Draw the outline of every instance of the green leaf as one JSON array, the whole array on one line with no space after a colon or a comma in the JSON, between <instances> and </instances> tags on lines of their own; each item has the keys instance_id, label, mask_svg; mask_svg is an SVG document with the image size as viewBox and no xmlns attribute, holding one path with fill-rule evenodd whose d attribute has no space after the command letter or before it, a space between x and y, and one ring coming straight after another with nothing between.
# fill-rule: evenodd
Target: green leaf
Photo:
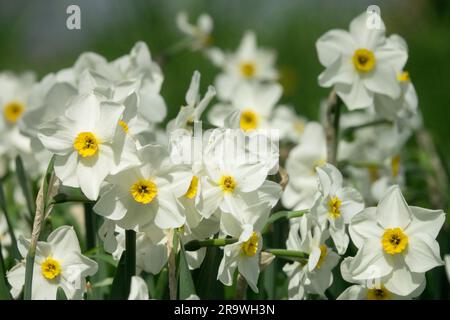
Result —
<instances>
[{"instance_id":1,"label":"green leaf","mask_svg":"<svg viewBox=\"0 0 450 320\"><path fill-rule=\"evenodd\" d=\"M159 275L156 286L155 292L153 298L159 300L163 299L166 291L167 286L168 288L168 282L167 284L168 278L168 270L167 268L163 268Z\"/></svg>"},{"instance_id":2,"label":"green leaf","mask_svg":"<svg viewBox=\"0 0 450 320\"><path fill-rule=\"evenodd\" d=\"M61 287L58 287L57 292L56 300L68 300L66 295L64 291Z\"/></svg>"},{"instance_id":3,"label":"green leaf","mask_svg":"<svg viewBox=\"0 0 450 320\"><path fill-rule=\"evenodd\" d=\"M110 299L115 300L126 300L128 297L126 291L126 257L125 250L122 254L118 264L114 278L112 284Z\"/></svg>"},{"instance_id":4,"label":"green leaf","mask_svg":"<svg viewBox=\"0 0 450 320\"><path fill-rule=\"evenodd\" d=\"M195 288L191 273L188 266L185 253L184 246L180 244L180 248L179 269L179 299L184 300L188 298L192 295L196 294Z\"/></svg>"},{"instance_id":5,"label":"green leaf","mask_svg":"<svg viewBox=\"0 0 450 320\"><path fill-rule=\"evenodd\" d=\"M31 219L34 219L34 216L36 211L36 207L34 199L35 199L34 195L32 193L32 189L31 182L28 177L25 171L23 164L23 162L20 156L17 156L15 160L17 177L18 177L19 184L22 190L22 192L25 198L27 206Z\"/></svg>"},{"instance_id":6,"label":"green leaf","mask_svg":"<svg viewBox=\"0 0 450 320\"><path fill-rule=\"evenodd\" d=\"M12 298L9 291L9 288L6 277L6 271L2 254L2 247L0 242L0 300L11 300Z\"/></svg>"},{"instance_id":7,"label":"green leaf","mask_svg":"<svg viewBox=\"0 0 450 320\"><path fill-rule=\"evenodd\" d=\"M14 232L13 226L11 222L10 216L6 202L5 194L4 194L2 182L0 180L0 206L4 214L8 229L11 240L11 249L12 255L15 259L20 260L22 258L17 246L17 241Z\"/></svg>"}]
</instances>

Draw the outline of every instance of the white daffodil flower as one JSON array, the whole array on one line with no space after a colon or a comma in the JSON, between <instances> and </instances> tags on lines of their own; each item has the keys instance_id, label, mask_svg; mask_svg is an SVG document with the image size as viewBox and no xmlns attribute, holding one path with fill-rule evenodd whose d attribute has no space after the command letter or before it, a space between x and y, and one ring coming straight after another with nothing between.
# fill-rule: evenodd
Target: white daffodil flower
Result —
<instances>
[{"instance_id":1,"label":"white daffodil flower","mask_svg":"<svg viewBox=\"0 0 450 320\"><path fill-rule=\"evenodd\" d=\"M349 287L340 294L337 298L337 300L407 300L419 297L425 288L425 281L418 288L408 295L402 296L394 293L387 290L384 284L389 278L373 279L369 281L358 281L353 279L349 271L349 267L353 258L354 257L347 257L341 264L341 273L344 280L351 283L358 283Z\"/></svg>"},{"instance_id":2,"label":"white daffodil flower","mask_svg":"<svg viewBox=\"0 0 450 320\"><path fill-rule=\"evenodd\" d=\"M130 294L129 292L128 300L149 300L149 292L148 287L145 281L145 280L138 276L133 276L131 279Z\"/></svg>"},{"instance_id":3,"label":"white daffodil flower","mask_svg":"<svg viewBox=\"0 0 450 320\"><path fill-rule=\"evenodd\" d=\"M207 217L218 208L224 212L232 213L240 216L241 206L248 206L260 202L268 202L273 207L279 200L281 193L281 188L277 183L266 180L270 167L265 161L259 161L256 157L252 159L242 143L243 134L236 135L219 134L210 138L217 140L209 145L205 155L206 159L205 166L206 175L202 183L203 203L203 207L199 209L201 213Z\"/></svg>"},{"instance_id":4,"label":"white daffodil flower","mask_svg":"<svg viewBox=\"0 0 450 320\"><path fill-rule=\"evenodd\" d=\"M35 78L34 74L30 73L26 73L18 75L8 72L1 72L0 77L0 158L4 158L5 163L8 167L11 161L11 165L14 169L14 164L12 161L16 156L20 155L26 167L30 169L30 173L34 176L37 174L36 169L39 163L36 158L31 149L31 142L29 138L22 134L20 130L24 115L30 112L31 108L29 102Z\"/></svg>"},{"instance_id":5,"label":"white daffodil flower","mask_svg":"<svg viewBox=\"0 0 450 320\"><path fill-rule=\"evenodd\" d=\"M375 94L382 94L394 99L400 98L401 90L400 85L397 79L397 75L403 68L408 58L406 42L396 34L386 39L384 24L381 20L380 28L369 29L366 23L368 15L364 12L352 21L349 28L349 32L342 30L332 30L323 35L316 44L320 63L327 69L319 77L319 84L324 87L334 87L338 95L351 110L373 107Z\"/></svg>"},{"instance_id":6,"label":"white daffodil flower","mask_svg":"<svg viewBox=\"0 0 450 320\"><path fill-rule=\"evenodd\" d=\"M230 103L221 103L214 105L208 114L208 121L212 124L218 127L224 127L228 121L229 127L234 128L239 128L245 131L251 131L257 129L262 129L269 128L269 122L272 111L282 94L282 87L276 83L267 84L243 83L233 92L233 96L230 99Z\"/></svg>"},{"instance_id":7,"label":"white daffodil flower","mask_svg":"<svg viewBox=\"0 0 450 320\"><path fill-rule=\"evenodd\" d=\"M344 187L342 175L337 168L330 164L325 164L324 166L316 168L319 182L319 193L311 209L311 214L315 216L321 225L325 225L329 224L329 231L335 245L338 253L342 255L347 249L349 242L349 238L346 232L346 227L350 222L354 215L361 211L364 207L364 201L361 195L356 189L349 187Z\"/></svg>"},{"instance_id":8,"label":"white daffodil flower","mask_svg":"<svg viewBox=\"0 0 450 320\"><path fill-rule=\"evenodd\" d=\"M283 268L289 278L288 293L289 299L293 299L297 300L306 298L308 294L316 294L325 297L324 293L331 285L333 281L332 269L339 263L339 256L328 247L325 242L329 237L328 231L324 229L316 222L314 218L308 215L304 215L296 221L290 225L289 235L286 244L288 250L293 250L302 252L308 255L307 261L296 261L290 264L286 264Z\"/></svg>"},{"instance_id":9,"label":"white daffodil flower","mask_svg":"<svg viewBox=\"0 0 450 320\"><path fill-rule=\"evenodd\" d=\"M228 101L232 98L237 88L246 82L250 82L273 81L277 79L278 74L274 66L275 60L275 53L269 50L257 48L256 37L253 32L248 31L244 34L239 47L235 53L224 53L217 49L209 51L208 53L212 61L222 69L223 73L216 78L215 85L218 95L221 100Z\"/></svg>"},{"instance_id":10,"label":"white daffodil flower","mask_svg":"<svg viewBox=\"0 0 450 320\"><path fill-rule=\"evenodd\" d=\"M58 286L62 288L65 294L68 299L82 299L83 295L86 290L86 277L94 275L97 271L98 267L96 262L82 255L76 234L72 227L67 226L63 226L54 230L49 236L46 242L38 242L37 246L33 272L32 291L31 295L33 300L56 300ZM11 269L7 274L8 281L12 288L10 293L17 298L21 291L25 281L25 259ZM18 246L22 257L26 257L29 249L30 241L21 236L18 240Z\"/></svg>"},{"instance_id":11,"label":"white daffodil flower","mask_svg":"<svg viewBox=\"0 0 450 320\"><path fill-rule=\"evenodd\" d=\"M326 143L324 129L318 122L309 122L306 126L300 143L291 151L286 161L286 170L289 176L289 181L282 195L282 202L284 207L295 210L309 209L312 205L314 201L314 196L317 190L316 168L325 164L327 155L326 152Z\"/></svg>"},{"instance_id":12,"label":"white daffodil flower","mask_svg":"<svg viewBox=\"0 0 450 320\"><path fill-rule=\"evenodd\" d=\"M184 12L178 12L176 19L176 23L178 28L181 32L187 36L189 43L190 48L195 51L200 50L207 47L212 42L211 34L213 27L213 21L211 17L207 14L203 13L199 16L195 24L189 23L187 14Z\"/></svg>"},{"instance_id":13,"label":"white daffodil flower","mask_svg":"<svg viewBox=\"0 0 450 320\"><path fill-rule=\"evenodd\" d=\"M119 124L124 108L123 106L111 102L103 101L102 97L92 94L80 96L71 103L70 107L66 110L65 115L46 123L41 126L38 136L45 148L56 155L55 162L55 173L65 186L80 187L87 198L95 201L98 197L101 184L109 174L113 174L121 170L139 164L133 140L119 138L125 134Z\"/></svg>"},{"instance_id":14,"label":"white daffodil flower","mask_svg":"<svg viewBox=\"0 0 450 320\"><path fill-rule=\"evenodd\" d=\"M212 99L216 94L214 87L210 86L208 87L208 91L201 100L199 92L200 86L200 74L198 71L194 71L190 85L185 97L186 102L186 106L182 106L180 110L175 119L172 120L168 123L167 130L169 133L176 129L192 129L192 126L195 121L200 121L201 116L204 111Z\"/></svg>"},{"instance_id":15,"label":"white daffodil flower","mask_svg":"<svg viewBox=\"0 0 450 320\"><path fill-rule=\"evenodd\" d=\"M171 162L166 148L156 145L148 145L138 150L142 165L121 172L108 178L109 185L104 188L100 198L94 207L94 211L107 218L114 221L123 228L132 229L137 226L142 227L148 224L154 223L161 229L181 227L187 219L181 211L176 199L183 196L188 191L193 175L184 165L175 165Z\"/></svg>"},{"instance_id":16,"label":"white daffodil flower","mask_svg":"<svg viewBox=\"0 0 450 320\"><path fill-rule=\"evenodd\" d=\"M262 247L262 237L261 232L267 221L271 208L270 204L263 202L247 207L242 207L239 218L231 214L223 213L221 219L221 230L226 234L239 240L235 243L224 246L224 255L219 267L217 279L221 281L224 285L230 286L233 282L233 277L236 267L240 274L244 277L251 288L254 292L258 292L257 284L260 270L259 267L260 254Z\"/></svg>"},{"instance_id":17,"label":"white daffodil flower","mask_svg":"<svg viewBox=\"0 0 450 320\"><path fill-rule=\"evenodd\" d=\"M355 216L352 220L349 228L351 239L358 249L357 254L350 265L350 273L355 280L368 280L374 277L374 269L378 278L390 277L383 285L391 292L404 296L408 295L421 286L425 279L425 272L435 267L443 264L439 251L439 244L435 239L445 220L445 213L441 210L430 210L412 206L408 206L398 186L391 186L377 207L367 208Z\"/></svg>"},{"instance_id":18,"label":"white daffodil flower","mask_svg":"<svg viewBox=\"0 0 450 320\"><path fill-rule=\"evenodd\" d=\"M270 128L279 130L280 140L290 142L295 144L299 143L304 132L307 121L304 117L297 115L294 109L290 107L283 105L279 105L273 112L272 118L270 121Z\"/></svg>"}]
</instances>

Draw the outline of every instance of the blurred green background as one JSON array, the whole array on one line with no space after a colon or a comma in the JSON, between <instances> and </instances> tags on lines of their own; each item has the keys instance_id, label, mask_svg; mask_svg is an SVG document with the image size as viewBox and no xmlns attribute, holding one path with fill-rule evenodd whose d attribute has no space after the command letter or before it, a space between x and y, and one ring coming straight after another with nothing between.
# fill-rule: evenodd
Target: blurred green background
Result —
<instances>
[{"instance_id":1,"label":"blurred green background","mask_svg":"<svg viewBox=\"0 0 450 320\"><path fill-rule=\"evenodd\" d=\"M129 52L136 41L143 40L148 44L153 56L158 56L182 37L175 24L176 13L183 10L194 20L202 11L210 14L214 19L213 44L223 49L234 50L238 45L243 32L250 29L255 31L260 45L275 49L278 54L277 64L280 69L285 90L284 102L291 104L302 114L317 120L320 100L328 95L328 90L318 87L317 78L322 69L316 57L315 42L324 32L334 28L347 28L350 21L373 3L379 6L389 34L398 33L408 42L410 57L406 68L410 73L418 94L425 125L429 129L448 170L450 158L450 0L391 0L387 1L363 0L307 0L303 1L283 0L158 0L136 0L132 1L100 0L69 1L65 0L16 1L0 0L0 71L7 70L17 71L34 70L40 77L63 68L72 66L81 52L94 51L111 60ZM162 67L165 78L162 92L169 108L169 118L175 116L180 105L184 103L184 96L194 69L202 73L202 88L212 83L218 70L199 53L185 52ZM445 277L443 267L433 272L430 281L434 283L428 287L424 296L429 298L448 297L448 284L442 282ZM81 30L67 30L66 25L66 9L72 3L81 7ZM448 233L441 236L442 253L447 252ZM282 228L275 236L280 244L284 241ZM199 276L204 279L208 274L201 270Z\"/></svg>"}]
</instances>

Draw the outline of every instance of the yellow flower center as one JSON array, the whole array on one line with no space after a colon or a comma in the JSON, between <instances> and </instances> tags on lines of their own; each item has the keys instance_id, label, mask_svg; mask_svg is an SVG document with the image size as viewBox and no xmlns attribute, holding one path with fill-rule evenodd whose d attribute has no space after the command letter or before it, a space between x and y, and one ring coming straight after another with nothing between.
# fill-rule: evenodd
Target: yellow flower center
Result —
<instances>
[{"instance_id":1,"label":"yellow flower center","mask_svg":"<svg viewBox=\"0 0 450 320\"><path fill-rule=\"evenodd\" d=\"M323 243L320 247L320 249L321 253L318 261L316 266L317 266L318 269L320 269L322 265L326 258L328 250L327 246L324 244Z\"/></svg>"},{"instance_id":2,"label":"yellow flower center","mask_svg":"<svg viewBox=\"0 0 450 320\"><path fill-rule=\"evenodd\" d=\"M130 190L131 194L136 202L142 203L143 204L147 204L151 202L157 196L158 188L157 190L157 185L153 182L149 180L141 179L131 186Z\"/></svg>"},{"instance_id":3,"label":"yellow flower center","mask_svg":"<svg viewBox=\"0 0 450 320\"><path fill-rule=\"evenodd\" d=\"M408 238L401 228L387 228L384 233L381 240L382 246L385 252L392 255L403 252L406 248L408 244Z\"/></svg>"},{"instance_id":4,"label":"yellow flower center","mask_svg":"<svg viewBox=\"0 0 450 320\"><path fill-rule=\"evenodd\" d=\"M397 80L400 82L409 82L410 80L410 76L409 72L405 71L403 72L398 74L397 76Z\"/></svg>"},{"instance_id":5,"label":"yellow flower center","mask_svg":"<svg viewBox=\"0 0 450 320\"><path fill-rule=\"evenodd\" d=\"M236 186L236 182L234 178L231 176L222 176L218 183L221 187L224 193L231 193L235 190Z\"/></svg>"},{"instance_id":6,"label":"yellow flower center","mask_svg":"<svg viewBox=\"0 0 450 320\"><path fill-rule=\"evenodd\" d=\"M253 130L257 128L259 124L259 117L254 111L250 110L245 110L241 112L240 123L240 128L245 131L248 131Z\"/></svg>"},{"instance_id":7,"label":"yellow flower center","mask_svg":"<svg viewBox=\"0 0 450 320\"><path fill-rule=\"evenodd\" d=\"M353 59L353 63L357 71L362 72L370 72L374 68L376 63L376 59L374 53L371 51L367 49L358 49L354 52Z\"/></svg>"},{"instance_id":8,"label":"yellow flower center","mask_svg":"<svg viewBox=\"0 0 450 320\"><path fill-rule=\"evenodd\" d=\"M14 124L19 120L25 110L25 106L21 103L16 101L13 101L6 104L3 111L4 113L4 117L9 123Z\"/></svg>"},{"instance_id":9,"label":"yellow flower center","mask_svg":"<svg viewBox=\"0 0 450 320\"><path fill-rule=\"evenodd\" d=\"M391 167L392 175L395 179L398 175L400 170L400 161L401 159L399 155L397 155L391 159Z\"/></svg>"},{"instance_id":10,"label":"yellow flower center","mask_svg":"<svg viewBox=\"0 0 450 320\"><path fill-rule=\"evenodd\" d=\"M241 249L243 253L247 256L251 257L255 255L257 253L258 247L259 237L257 233L255 232L253 232L250 238L246 241L241 244Z\"/></svg>"},{"instance_id":11,"label":"yellow flower center","mask_svg":"<svg viewBox=\"0 0 450 320\"><path fill-rule=\"evenodd\" d=\"M329 209L329 213L331 217L335 218L335 219L340 217L341 215L340 209L342 202L337 196L330 198L330 199L328 203Z\"/></svg>"},{"instance_id":12,"label":"yellow flower center","mask_svg":"<svg viewBox=\"0 0 450 320\"><path fill-rule=\"evenodd\" d=\"M121 120L119 120L118 124L120 125L125 133L128 133L129 129L128 125L125 121Z\"/></svg>"},{"instance_id":13,"label":"yellow flower center","mask_svg":"<svg viewBox=\"0 0 450 320\"><path fill-rule=\"evenodd\" d=\"M50 257L47 257L41 265L41 270L42 274L46 279L51 280L57 277L61 274L61 267L60 263L56 260Z\"/></svg>"},{"instance_id":14,"label":"yellow flower center","mask_svg":"<svg viewBox=\"0 0 450 320\"><path fill-rule=\"evenodd\" d=\"M256 71L256 66L254 62L250 61L244 61L246 62L241 62L239 67L242 75L247 78L251 78L255 75Z\"/></svg>"},{"instance_id":15,"label":"yellow flower center","mask_svg":"<svg viewBox=\"0 0 450 320\"><path fill-rule=\"evenodd\" d=\"M381 288L373 288L368 290L367 295L367 299L370 300L390 300L391 298L391 293L383 286L379 287Z\"/></svg>"},{"instance_id":16,"label":"yellow flower center","mask_svg":"<svg viewBox=\"0 0 450 320\"><path fill-rule=\"evenodd\" d=\"M78 135L75 139L74 143L74 147L82 157L90 157L96 155L98 151L99 145L99 141L93 133L89 132L82 132L78 134Z\"/></svg>"},{"instance_id":17,"label":"yellow flower center","mask_svg":"<svg viewBox=\"0 0 450 320\"><path fill-rule=\"evenodd\" d=\"M190 199L194 198L196 196L198 189L198 178L197 176L193 176L189 187L186 193L185 192L185 197L186 197Z\"/></svg>"}]
</instances>

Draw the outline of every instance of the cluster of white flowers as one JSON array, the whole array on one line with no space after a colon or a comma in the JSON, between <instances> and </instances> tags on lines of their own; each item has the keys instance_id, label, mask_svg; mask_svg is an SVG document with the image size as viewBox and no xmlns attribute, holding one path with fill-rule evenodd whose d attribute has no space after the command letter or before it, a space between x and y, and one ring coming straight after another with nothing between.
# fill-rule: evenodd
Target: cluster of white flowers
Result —
<instances>
[{"instance_id":1,"label":"cluster of white flowers","mask_svg":"<svg viewBox=\"0 0 450 320\"><path fill-rule=\"evenodd\" d=\"M83 53L72 67L46 76L38 83L31 74L0 73L0 157L4 166L0 174L14 170L12 159L20 154L32 177L41 177L50 158L54 156L54 173L63 186L80 189L88 201L95 202L93 210L103 222L98 233L105 251L118 261L126 250L126 231L136 232L136 276L132 278L128 299L149 299L149 290L140 275L145 273L158 274L169 262L171 254L185 254L173 242L175 232L180 238L180 245L199 244L195 251L185 251L189 270L201 267L206 252L205 241L222 240L223 254L216 278L225 285L232 286L237 270L253 291L257 293L262 251L293 260L282 268L289 282L287 295L289 299L326 298L326 292L333 282L332 271L339 265L343 279L353 284L340 295L339 299L403 299L417 297L425 287L425 272L443 263L436 238L445 220L443 211L407 206L400 189L405 183L401 152L409 137L421 124L416 93L408 74L403 69L407 60L407 45L398 35L386 37L384 24L378 29L367 29L365 13L353 20L349 31L331 30L317 41L318 58L325 70L319 77L319 85L332 88L348 109L339 119L342 132L347 132L352 137L338 137L338 163L330 164L327 158L328 139L325 124L307 120L288 106L279 104L283 92L275 65L275 52L258 47L255 34L246 31L237 50L231 53L210 47L213 21L208 15L200 15L196 25L189 24L186 14L181 13L176 22L191 50L200 50L220 69L213 86L209 86L204 96L200 92L200 72L194 71L182 106L174 119L166 119L167 108L161 93L164 76L145 43L138 42L128 54L110 62L96 53ZM53 231L45 242L37 242L32 295L33 299L55 299L60 286L68 299L81 299L86 291L86 278L97 271L97 263L82 255L74 228L62 226ZM263 242L264 232L270 232L270 218L274 208L282 206L292 213L285 249L271 249ZM25 260L15 265L7 274L13 296L18 298L25 283ZM7 223L0 215L0 239L3 246L11 246ZM31 241L20 236L18 243L22 258L27 256ZM202 133L202 115L215 98L206 118L213 129Z\"/></svg>"}]
</instances>

